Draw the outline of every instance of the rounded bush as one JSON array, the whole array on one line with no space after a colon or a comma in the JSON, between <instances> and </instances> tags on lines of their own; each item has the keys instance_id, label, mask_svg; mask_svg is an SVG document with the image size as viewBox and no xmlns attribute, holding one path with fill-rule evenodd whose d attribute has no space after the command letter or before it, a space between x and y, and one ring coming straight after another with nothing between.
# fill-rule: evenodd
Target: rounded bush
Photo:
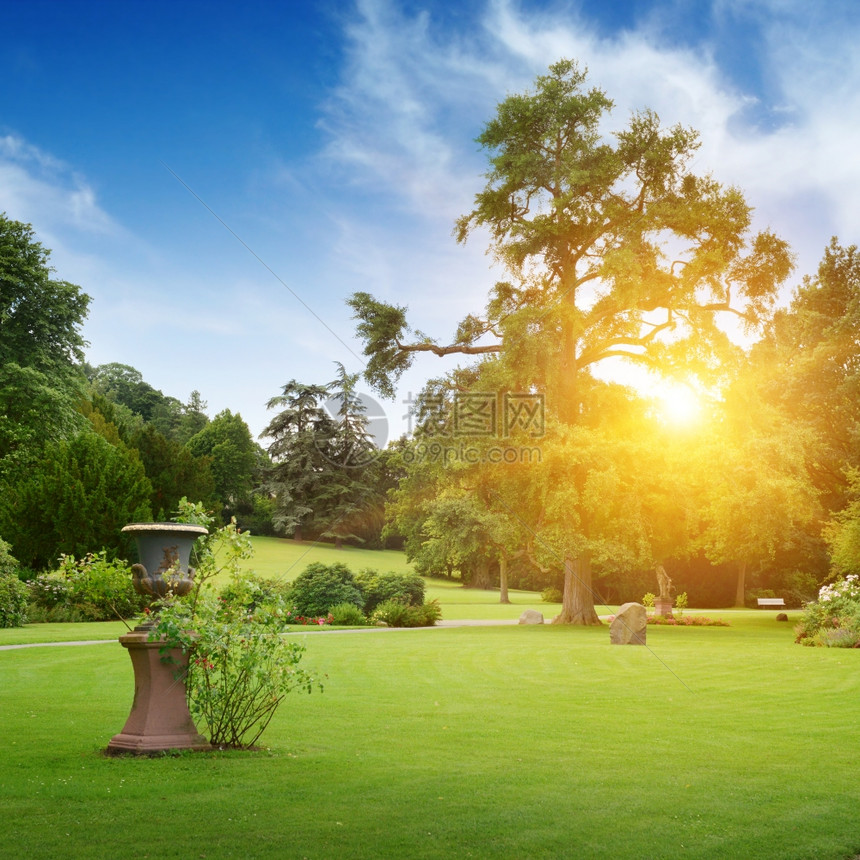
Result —
<instances>
[{"instance_id":1,"label":"rounded bush","mask_svg":"<svg viewBox=\"0 0 860 860\"><path fill-rule=\"evenodd\" d=\"M292 606L294 614L301 616L324 616L335 606L345 603L354 604L359 610L364 606L364 600L351 570L342 563L327 565L318 562L307 566L292 584L288 599Z\"/></svg>"},{"instance_id":2,"label":"rounded bush","mask_svg":"<svg viewBox=\"0 0 860 860\"><path fill-rule=\"evenodd\" d=\"M274 607L287 605L287 598L290 592L290 585L283 581L262 577L253 573L244 573L240 576L234 577L220 592L221 599L229 604L252 610L260 606L270 606Z\"/></svg>"},{"instance_id":3,"label":"rounded bush","mask_svg":"<svg viewBox=\"0 0 860 860\"><path fill-rule=\"evenodd\" d=\"M28 590L26 586L17 576L6 573L0 573L0 628L9 628L22 626L28 622L27 614Z\"/></svg>"},{"instance_id":4,"label":"rounded bush","mask_svg":"<svg viewBox=\"0 0 860 860\"><path fill-rule=\"evenodd\" d=\"M8 551L10 546L0 539L0 628L18 627L28 623L27 613L28 593L28 588L18 577L18 562Z\"/></svg>"},{"instance_id":5,"label":"rounded bush","mask_svg":"<svg viewBox=\"0 0 860 860\"><path fill-rule=\"evenodd\" d=\"M563 598L563 594L557 587L550 586L543 589L541 596L542 602L549 603L561 603Z\"/></svg>"},{"instance_id":6,"label":"rounded bush","mask_svg":"<svg viewBox=\"0 0 860 860\"><path fill-rule=\"evenodd\" d=\"M351 603L343 603L331 607L331 624L339 626L362 626L366 624L366 618L364 614L358 607Z\"/></svg>"},{"instance_id":7,"label":"rounded bush","mask_svg":"<svg viewBox=\"0 0 860 860\"><path fill-rule=\"evenodd\" d=\"M413 606L419 606L423 604L425 596L425 581L421 576L415 573L402 573L390 572L381 574L371 569L366 569L359 572L356 578L356 582L364 598L364 611L369 615L382 603L389 601L396 601Z\"/></svg>"},{"instance_id":8,"label":"rounded bush","mask_svg":"<svg viewBox=\"0 0 860 860\"><path fill-rule=\"evenodd\" d=\"M390 627L416 627L433 626L441 617L441 611L436 599L420 606L411 606L396 600L385 601L378 606L371 617L374 623L386 625Z\"/></svg>"}]
</instances>

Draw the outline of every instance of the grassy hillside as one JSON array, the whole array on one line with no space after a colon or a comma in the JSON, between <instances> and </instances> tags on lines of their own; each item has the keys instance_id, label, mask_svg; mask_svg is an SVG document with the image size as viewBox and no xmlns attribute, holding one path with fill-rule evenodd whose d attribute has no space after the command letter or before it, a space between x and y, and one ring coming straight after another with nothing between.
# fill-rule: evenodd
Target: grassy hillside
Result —
<instances>
[{"instance_id":1,"label":"grassy hillside","mask_svg":"<svg viewBox=\"0 0 860 860\"><path fill-rule=\"evenodd\" d=\"M251 538L255 551L255 556L245 564L246 569L253 570L265 577L292 580L310 563L319 562L330 564L337 562L345 564L354 571L369 567L384 572L391 571L402 572L412 569L403 552L394 550L375 550L347 547L337 551L331 543L297 542L290 539L256 536Z\"/></svg>"}]
</instances>

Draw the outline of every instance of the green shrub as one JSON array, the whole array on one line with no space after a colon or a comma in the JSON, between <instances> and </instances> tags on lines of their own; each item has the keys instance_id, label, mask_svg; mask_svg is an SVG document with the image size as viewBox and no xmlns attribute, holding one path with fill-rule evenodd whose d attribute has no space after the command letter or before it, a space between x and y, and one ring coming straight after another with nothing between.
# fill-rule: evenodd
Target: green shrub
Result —
<instances>
[{"instance_id":1,"label":"green shrub","mask_svg":"<svg viewBox=\"0 0 860 860\"><path fill-rule=\"evenodd\" d=\"M27 607L28 599L28 587L19 579L17 561L8 553L9 545L0 539L0 628L18 627L28 623Z\"/></svg>"},{"instance_id":2,"label":"green shrub","mask_svg":"<svg viewBox=\"0 0 860 860\"><path fill-rule=\"evenodd\" d=\"M371 569L364 569L358 573L355 580L364 600L363 609L369 615L383 602L394 600L413 606L419 606L424 603L425 593L425 581L421 576L415 573L402 573L390 572L381 574Z\"/></svg>"},{"instance_id":3,"label":"green shrub","mask_svg":"<svg viewBox=\"0 0 860 860\"><path fill-rule=\"evenodd\" d=\"M399 601L386 601L379 605L370 618L374 624L384 624L390 627L414 627L433 626L441 617L441 610L437 601L435 599L421 606L410 606Z\"/></svg>"},{"instance_id":4,"label":"green shrub","mask_svg":"<svg viewBox=\"0 0 860 860\"><path fill-rule=\"evenodd\" d=\"M860 580L857 575L852 574L820 588L818 595L818 600L805 606L800 622L795 629L796 641L804 645L826 647L860 647Z\"/></svg>"},{"instance_id":5,"label":"green shrub","mask_svg":"<svg viewBox=\"0 0 860 860\"><path fill-rule=\"evenodd\" d=\"M317 562L309 565L293 582L289 597L295 615L304 616L325 616L332 607L344 603L350 603L361 609L365 603L362 594L350 569L341 563L327 565Z\"/></svg>"},{"instance_id":6,"label":"green shrub","mask_svg":"<svg viewBox=\"0 0 860 860\"><path fill-rule=\"evenodd\" d=\"M433 599L419 607L414 607L416 617L419 618L421 623L416 626L434 626L437 621L441 620L442 616L441 608L437 599Z\"/></svg>"},{"instance_id":7,"label":"green shrub","mask_svg":"<svg viewBox=\"0 0 860 860\"><path fill-rule=\"evenodd\" d=\"M649 608L654 608L656 597L653 593L647 592L643 597L641 602L644 607Z\"/></svg>"},{"instance_id":8,"label":"green shrub","mask_svg":"<svg viewBox=\"0 0 860 860\"><path fill-rule=\"evenodd\" d=\"M59 605L48 608L31 601L28 605L28 613L29 623L73 623L86 622L92 620L80 610L72 606L64 605Z\"/></svg>"},{"instance_id":9,"label":"green shrub","mask_svg":"<svg viewBox=\"0 0 860 860\"><path fill-rule=\"evenodd\" d=\"M0 539L0 575L19 576L19 572L20 566L16 559L9 553L10 545L6 542Z\"/></svg>"},{"instance_id":10,"label":"green shrub","mask_svg":"<svg viewBox=\"0 0 860 860\"><path fill-rule=\"evenodd\" d=\"M59 606L71 606L72 594L72 585L67 576L62 572L41 573L29 584L31 600L36 607L47 610Z\"/></svg>"},{"instance_id":11,"label":"green shrub","mask_svg":"<svg viewBox=\"0 0 860 860\"><path fill-rule=\"evenodd\" d=\"M553 586L550 586L543 589L541 593L541 600L546 603L561 603L563 599L563 594L561 590Z\"/></svg>"},{"instance_id":12,"label":"green shrub","mask_svg":"<svg viewBox=\"0 0 860 860\"><path fill-rule=\"evenodd\" d=\"M343 603L331 607L331 624L339 626L362 626L366 624L367 620L364 614L358 607L351 603Z\"/></svg>"},{"instance_id":13,"label":"green shrub","mask_svg":"<svg viewBox=\"0 0 860 860\"><path fill-rule=\"evenodd\" d=\"M229 584L222 589L219 596L226 602L236 606L254 610L259 606L279 607L283 609L287 609L287 599L291 589L288 582L262 577L253 573L242 573L231 578Z\"/></svg>"},{"instance_id":14,"label":"green shrub","mask_svg":"<svg viewBox=\"0 0 860 860\"><path fill-rule=\"evenodd\" d=\"M97 621L132 617L148 603L148 599L136 594L132 585L128 563L122 560L109 560L104 550L96 554L90 553L80 560L70 555L61 556L58 570L45 574L40 574L30 585L30 597L35 607L44 612L34 612L34 617L41 617L53 621Z\"/></svg>"},{"instance_id":15,"label":"green shrub","mask_svg":"<svg viewBox=\"0 0 860 860\"><path fill-rule=\"evenodd\" d=\"M652 615L647 617L647 623L653 625L678 626L719 626L726 627L730 626L729 622L719 619L712 619L706 616L683 616L685 615L671 616Z\"/></svg>"},{"instance_id":16,"label":"green shrub","mask_svg":"<svg viewBox=\"0 0 860 860\"><path fill-rule=\"evenodd\" d=\"M193 601L177 599L160 608L151 638L165 637L164 653L176 647L188 655L188 666L180 671L184 676L190 711L194 719L205 724L210 741L215 747L252 748L266 728L284 697L293 689L302 689L310 693L314 686L323 687L299 665L306 647L281 635L282 619L278 611L262 605L249 612L244 608L229 604L207 593L199 594Z\"/></svg>"},{"instance_id":17,"label":"green shrub","mask_svg":"<svg viewBox=\"0 0 860 860\"><path fill-rule=\"evenodd\" d=\"M287 614L278 598L249 607L266 589L258 578L242 576L239 571L239 563L254 553L248 536L240 532L233 520L196 544L194 557L198 570L191 598L167 600L159 610L151 639L166 637L162 654L179 647L188 658L187 666L179 668L179 677L184 677L189 707L193 717L205 724L211 743L216 746L246 748L252 747L266 728L284 697L293 689L311 690L320 684L299 665L305 646L281 636ZM228 600L212 595L207 582L225 571L233 575L228 589L235 599ZM187 522L196 520L208 525L207 516L200 505L193 505L182 499L178 520Z\"/></svg>"}]
</instances>

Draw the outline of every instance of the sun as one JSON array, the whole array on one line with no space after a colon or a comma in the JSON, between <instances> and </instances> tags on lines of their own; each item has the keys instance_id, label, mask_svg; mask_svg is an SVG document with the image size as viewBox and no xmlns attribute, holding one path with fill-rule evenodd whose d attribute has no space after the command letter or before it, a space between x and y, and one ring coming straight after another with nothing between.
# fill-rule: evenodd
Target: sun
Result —
<instances>
[{"instance_id":1,"label":"sun","mask_svg":"<svg viewBox=\"0 0 860 860\"><path fill-rule=\"evenodd\" d=\"M703 415L703 403L699 394L692 385L665 380L654 386L654 395L657 402L658 414L666 424L677 427L685 427L693 425L699 422Z\"/></svg>"}]
</instances>

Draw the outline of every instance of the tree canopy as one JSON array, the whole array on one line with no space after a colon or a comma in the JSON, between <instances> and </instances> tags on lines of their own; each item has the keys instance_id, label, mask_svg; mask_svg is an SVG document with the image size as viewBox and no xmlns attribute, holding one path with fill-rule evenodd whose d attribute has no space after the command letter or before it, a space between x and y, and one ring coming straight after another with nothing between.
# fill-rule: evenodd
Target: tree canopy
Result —
<instances>
[{"instance_id":1,"label":"tree canopy","mask_svg":"<svg viewBox=\"0 0 860 860\"><path fill-rule=\"evenodd\" d=\"M32 226L10 219L0 212L0 475L19 461L34 457L45 441L64 438L80 429L84 423L74 410L84 381L76 366L83 358L84 341L81 331L91 299L77 286L55 277L50 262L50 253L36 238Z\"/></svg>"}]
</instances>

